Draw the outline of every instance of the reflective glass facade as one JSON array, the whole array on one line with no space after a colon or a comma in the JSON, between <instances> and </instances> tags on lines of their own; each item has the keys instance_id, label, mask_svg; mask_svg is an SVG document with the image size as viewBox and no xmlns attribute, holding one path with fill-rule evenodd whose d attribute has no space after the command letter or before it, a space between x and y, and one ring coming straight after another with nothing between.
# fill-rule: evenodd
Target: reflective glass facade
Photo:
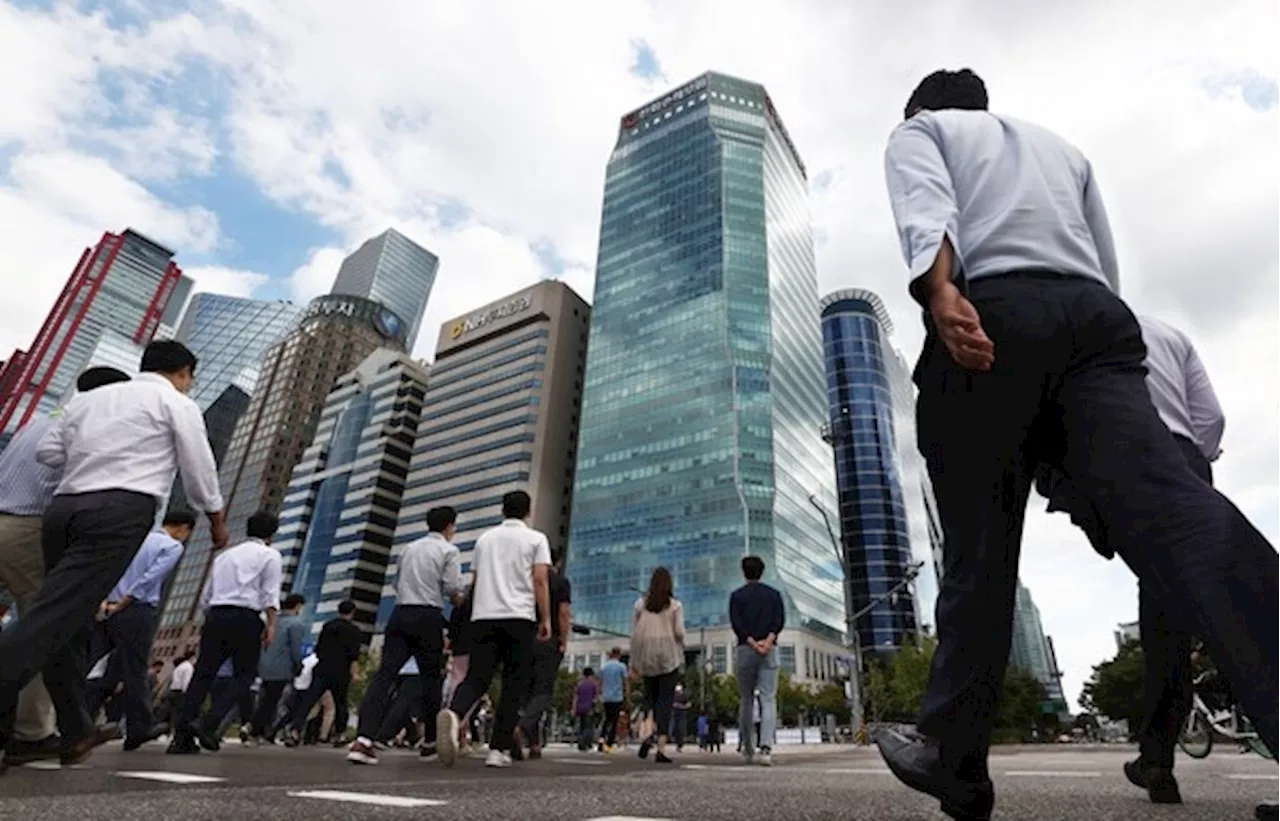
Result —
<instances>
[{"instance_id":1,"label":"reflective glass facade","mask_svg":"<svg viewBox=\"0 0 1280 821\"><path fill-rule=\"evenodd\" d=\"M392 228L369 240L343 261L331 293L360 296L385 305L407 324L407 350L413 350L430 292L434 284L439 262L436 256Z\"/></svg>"},{"instance_id":2,"label":"reflective glass facade","mask_svg":"<svg viewBox=\"0 0 1280 821\"><path fill-rule=\"evenodd\" d=\"M740 558L755 553L766 560L767 580L781 588L788 605L789 625L832 637L844 632L839 568L820 514L808 497L834 508L834 476L821 432L825 411L816 275L804 167L762 86L712 72L624 117L607 169L569 549L569 575L574 584L576 621L611 630L629 632L632 603L657 564L672 569L690 628L726 624L728 595L741 583Z\"/></svg>"},{"instance_id":3,"label":"reflective glass facade","mask_svg":"<svg viewBox=\"0 0 1280 821\"><path fill-rule=\"evenodd\" d=\"M325 402L315 438L292 473L281 512L281 528L275 543L284 555L287 589L305 596L304 614L316 634L346 597L358 602L357 621L371 631L386 578L414 440L421 416L427 377L426 369L401 352L385 349L374 352L354 371L341 378Z\"/></svg>"},{"instance_id":4,"label":"reflective glass facade","mask_svg":"<svg viewBox=\"0 0 1280 821\"><path fill-rule=\"evenodd\" d=\"M205 411L232 383L251 395L262 357L269 347L280 340L296 326L301 309L292 303L266 301L204 293L193 296L175 335L176 339L189 347L199 359L196 383L189 395Z\"/></svg>"},{"instance_id":5,"label":"reflective glass facade","mask_svg":"<svg viewBox=\"0 0 1280 821\"><path fill-rule=\"evenodd\" d=\"M95 343L81 363L80 372L96 367L112 367L134 377L139 371L145 346L135 343L131 337L109 329L104 329ZM59 402L63 407L77 392L74 380Z\"/></svg>"},{"instance_id":6,"label":"reflective glass facade","mask_svg":"<svg viewBox=\"0 0 1280 821\"><path fill-rule=\"evenodd\" d=\"M828 437L834 451L838 492L841 545L849 562L853 608L858 612L903 581L913 558L894 427L894 406L887 361L894 355L888 344L891 322L879 298L867 291L851 290L834 293L822 301L822 326L827 375ZM865 651L891 651L919 629L913 589L909 586L861 617L856 626Z\"/></svg>"},{"instance_id":7,"label":"reflective glass facade","mask_svg":"<svg viewBox=\"0 0 1280 821\"><path fill-rule=\"evenodd\" d=\"M1019 580L1016 591L1010 664L1033 677L1045 685L1051 699L1062 699L1060 680L1057 675L1056 660L1050 643L1044 632L1039 611L1028 588Z\"/></svg>"}]
</instances>

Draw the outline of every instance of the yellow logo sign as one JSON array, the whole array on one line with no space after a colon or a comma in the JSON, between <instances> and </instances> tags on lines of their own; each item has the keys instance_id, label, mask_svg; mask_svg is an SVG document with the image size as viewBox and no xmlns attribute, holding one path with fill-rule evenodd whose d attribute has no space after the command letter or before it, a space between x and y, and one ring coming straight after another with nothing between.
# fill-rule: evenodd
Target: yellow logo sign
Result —
<instances>
[{"instance_id":1,"label":"yellow logo sign","mask_svg":"<svg viewBox=\"0 0 1280 821\"><path fill-rule=\"evenodd\" d=\"M450 334L451 339L457 340L466 330L466 322L458 322L452 326Z\"/></svg>"}]
</instances>

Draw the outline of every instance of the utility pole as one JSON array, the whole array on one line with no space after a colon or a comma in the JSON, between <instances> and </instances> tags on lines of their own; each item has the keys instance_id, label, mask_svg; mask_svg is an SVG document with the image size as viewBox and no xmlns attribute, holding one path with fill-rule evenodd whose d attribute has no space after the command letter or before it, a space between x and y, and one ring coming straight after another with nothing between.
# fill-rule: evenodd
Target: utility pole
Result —
<instances>
[{"instance_id":1,"label":"utility pole","mask_svg":"<svg viewBox=\"0 0 1280 821\"><path fill-rule=\"evenodd\" d=\"M827 512L818 499L812 493L808 498L811 503L819 512L823 519L834 550L841 569L846 621L846 631L853 662L850 679L850 693L851 723L858 729L863 725L863 713L861 699L861 682L862 668L860 639L856 626L856 617L853 605L853 595L850 582L850 570L848 558L838 540Z\"/></svg>"}]
</instances>

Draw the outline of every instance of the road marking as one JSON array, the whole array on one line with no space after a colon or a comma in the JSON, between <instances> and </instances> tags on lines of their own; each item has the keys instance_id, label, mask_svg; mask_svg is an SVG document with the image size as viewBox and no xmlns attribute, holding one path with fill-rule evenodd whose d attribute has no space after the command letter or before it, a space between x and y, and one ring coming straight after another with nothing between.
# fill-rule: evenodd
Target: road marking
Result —
<instances>
[{"instance_id":1,"label":"road marking","mask_svg":"<svg viewBox=\"0 0 1280 821\"><path fill-rule=\"evenodd\" d=\"M225 781L225 778L175 772L157 771L120 771L113 774L120 777L158 781L167 783L180 784L215 783Z\"/></svg>"},{"instance_id":2,"label":"road marking","mask_svg":"<svg viewBox=\"0 0 1280 821\"><path fill-rule=\"evenodd\" d=\"M38 760L21 765L24 769L56 771L59 770L76 770L89 769L91 765L85 764L80 764L65 766L56 760Z\"/></svg>"},{"instance_id":3,"label":"road marking","mask_svg":"<svg viewBox=\"0 0 1280 821\"><path fill-rule=\"evenodd\" d=\"M1090 771L1007 771L1003 775L1015 777L1053 777L1076 778L1093 778L1102 776L1100 772Z\"/></svg>"},{"instance_id":4,"label":"road marking","mask_svg":"<svg viewBox=\"0 0 1280 821\"><path fill-rule=\"evenodd\" d=\"M886 768L833 768L822 771L828 774L889 774L890 770Z\"/></svg>"},{"instance_id":5,"label":"road marking","mask_svg":"<svg viewBox=\"0 0 1280 821\"><path fill-rule=\"evenodd\" d=\"M609 816L590 819L586 821L673 821L670 819L663 819L643 817L623 816Z\"/></svg>"},{"instance_id":6,"label":"road marking","mask_svg":"<svg viewBox=\"0 0 1280 821\"><path fill-rule=\"evenodd\" d=\"M1227 774L1226 778L1234 780L1277 780L1280 776L1273 774Z\"/></svg>"},{"instance_id":7,"label":"road marking","mask_svg":"<svg viewBox=\"0 0 1280 821\"><path fill-rule=\"evenodd\" d=\"M445 806L448 801L399 796L340 791L318 790L312 791L291 792L286 795L290 797L310 798L382 806L408 808Z\"/></svg>"},{"instance_id":8,"label":"road marking","mask_svg":"<svg viewBox=\"0 0 1280 821\"><path fill-rule=\"evenodd\" d=\"M681 765L681 769L698 770L731 771L737 772L761 769L761 768L743 765L716 765L694 764Z\"/></svg>"},{"instance_id":9,"label":"road marking","mask_svg":"<svg viewBox=\"0 0 1280 821\"><path fill-rule=\"evenodd\" d=\"M586 766L607 766L610 762L597 760L569 759L560 759L555 763L564 764Z\"/></svg>"}]
</instances>

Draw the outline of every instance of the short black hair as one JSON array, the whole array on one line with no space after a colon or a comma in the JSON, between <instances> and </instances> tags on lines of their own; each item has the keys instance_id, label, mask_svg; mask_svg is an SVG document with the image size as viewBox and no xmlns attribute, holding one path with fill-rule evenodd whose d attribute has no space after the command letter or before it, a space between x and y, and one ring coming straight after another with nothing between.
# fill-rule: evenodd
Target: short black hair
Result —
<instances>
[{"instance_id":1,"label":"short black hair","mask_svg":"<svg viewBox=\"0 0 1280 821\"><path fill-rule=\"evenodd\" d=\"M274 536L279 526L279 519L277 515L268 511L260 511L251 515L247 521L246 528L247 537L266 540Z\"/></svg>"},{"instance_id":2,"label":"short black hair","mask_svg":"<svg viewBox=\"0 0 1280 821\"><path fill-rule=\"evenodd\" d=\"M502 499L502 515L508 519L524 519L529 516L532 506L531 496L523 490L517 490L506 493Z\"/></svg>"},{"instance_id":3,"label":"short black hair","mask_svg":"<svg viewBox=\"0 0 1280 821\"><path fill-rule=\"evenodd\" d=\"M174 510L166 513L162 522L163 525L186 526L194 529L197 523L197 519L194 513L188 510Z\"/></svg>"},{"instance_id":4,"label":"short black hair","mask_svg":"<svg viewBox=\"0 0 1280 821\"><path fill-rule=\"evenodd\" d=\"M582 673L583 677L588 677L594 675L594 669L588 666L583 668Z\"/></svg>"},{"instance_id":5,"label":"short black hair","mask_svg":"<svg viewBox=\"0 0 1280 821\"><path fill-rule=\"evenodd\" d=\"M142 357L140 371L144 373L176 374L188 368L193 376L199 361L194 353L183 344L174 340L164 340L150 343L146 348Z\"/></svg>"},{"instance_id":6,"label":"short black hair","mask_svg":"<svg viewBox=\"0 0 1280 821\"><path fill-rule=\"evenodd\" d=\"M452 506L441 506L430 509L427 513L426 519L429 531L433 533L443 533L446 528L457 523L457 512Z\"/></svg>"},{"instance_id":7,"label":"short black hair","mask_svg":"<svg viewBox=\"0 0 1280 821\"><path fill-rule=\"evenodd\" d=\"M355 612L356 608L356 603L349 599L348 599L341 602L336 611L341 615L349 615Z\"/></svg>"},{"instance_id":8,"label":"short black hair","mask_svg":"<svg viewBox=\"0 0 1280 821\"><path fill-rule=\"evenodd\" d=\"M77 391L81 393L88 392L107 385L131 381L131 376L115 368L103 366L96 366L88 369L79 375L76 384Z\"/></svg>"},{"instance_id":9,"label":"short black hair","mask_svg":"<svg viewBox=\"0 0 1280 821\"><path fill-rule=\"evenodd\" d=\"M939 70L925 77L912 93L904 110L904 118L909 118L920 110L934 111L948 109L975 110L987 110L989 103L987 91L983 80L969 68L956 71Z\"/></svg>"},{"instance_id":10,"label":"short black hair","mask_svg":"<svg viewBox=\"0 0 1280 821\"><path fill-rule=\"evenodd\" d=\"M757 556L745 556L741 562L741 567L745 578L749 581L758 581L762 578L765 568L765 564L763 560Z\"/></svg>"},{"instance_id":11,"label":"short black hair","mask_svg":"<svg viewBox=\"0 0 1280 821\"><path fill-rule=\"evenodd\" d=\"M290 610L305 603L305 598L300 594L296 593L292 593L284 599L283 605L283 609Z\"/></svg>"}]
</instances>

